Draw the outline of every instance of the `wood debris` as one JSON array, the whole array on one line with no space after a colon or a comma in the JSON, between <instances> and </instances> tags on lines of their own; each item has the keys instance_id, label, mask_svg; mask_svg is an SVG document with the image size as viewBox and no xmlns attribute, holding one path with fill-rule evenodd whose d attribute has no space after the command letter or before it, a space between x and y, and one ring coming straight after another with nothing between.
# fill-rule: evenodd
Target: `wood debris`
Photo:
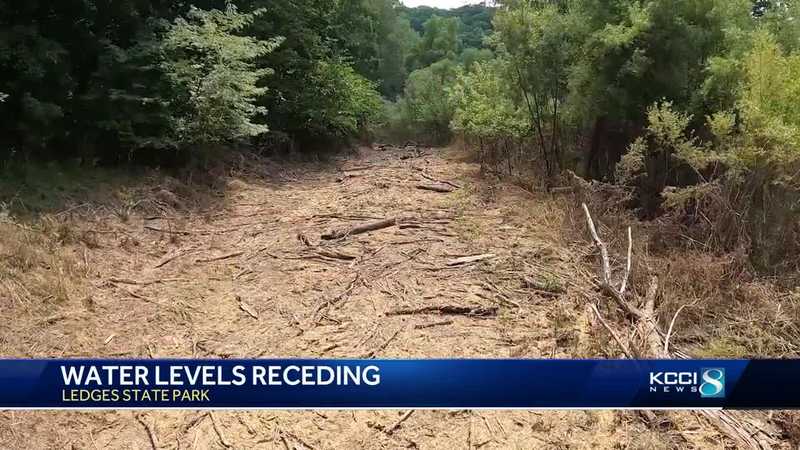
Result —
<instances>
[{"instance_id":1,"label":"wood debris","mask_svg":"<svg viewBox=\"0 0 800 450\"><path fill-rule=\"evenodd\" d=\"M480 317L496 316L498 309L497 307L463 306L451 305L439 305L435 306L429 306L412 309L403 309L386 312L386 316L403 315L426 314L455 315L462 315Z\"/></svg>"},{"instance_id":2,"label":"wood debris","mask_svg":"<svg viewBox=\"0 0 800 450\"><path fill-rule=\"evenodd\" d=\"M456 266L463 265L472 263L477 262L495 257L495 254L491 253L467 256L452 259L446 262L446 265L451 267Z\"/></svg>"},{"instance_id":3,"label":"wood debris","mask_svg":"<svg viewBox=\"0 0 800 450\"><path fill-rule=\"evenodd\" d=\"M385 429L385 433L389 435L393 434L402 424L404 422L413 414L414 410L409 410L400 417L394 424L389 427Z\"/></svg>"},{"instance_id":4,"label":"wood debris","mask_svg":"<svg viewBox=\"0 0 800 450\"><path fill-rule=\"evenodd\" d=\"M236 295L235 297L239 305L239 308L255 319L258 319L258 315L256 311L250 306L246 303L243 300L240 295Z\"/></svg>"},{"instance_id":5,"label":"wood debris","mask_svg":"<svg viewBox=\"0 0 800 450\"><path fill-rule=\"evenodd\" d=\"M417 184L415 188L422 190L426 190L441 193L448 193L453 192L454 188L452 186L441 184Z\"/></svg>"},{"instance_id":6,"label":"wood debris","mask_svg":"<svg viewBox=\"0 0 800 450\"><path fill-rule=\"evenodd\" d=\"M327 240L340 239L349 236L387 228L397 224L398 220L397 218L390 218L361 224L348 228L331 230L321 235L322 240Z\"/></svg>"},{"instance_id":7,"label":"wood debris","mask_svg":"<svg viewBox=\"0 0 800 450\"><path fill-rule=\"evenodd\" d=\"M234 252L218 256L206 258L200 258L195 260L196 263L202 263L213 262L223 260L240 256L244 254L243 250Z\"/></svg>"},{"instance_id":8,"label":"wood debris","mask_svg":"<svg viewBox=\"0 0 800 450\"><path fill-rule=\"evenodd\" d=\"M443 326L452 324L454 322L451 320L446 320L442 321L439 321L430 323L422 324L418 324L414 326L414 329L425 329L434 327L439 326Z\"/></svg>"}]
</instances>

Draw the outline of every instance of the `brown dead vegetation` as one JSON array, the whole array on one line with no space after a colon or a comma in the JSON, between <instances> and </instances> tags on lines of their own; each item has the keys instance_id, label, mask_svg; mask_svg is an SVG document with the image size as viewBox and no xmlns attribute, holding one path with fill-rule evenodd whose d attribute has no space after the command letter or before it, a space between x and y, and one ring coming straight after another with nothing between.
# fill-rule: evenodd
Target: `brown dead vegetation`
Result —
<instances>
[{"instance_id":1,"label":"brown dead vegetation","mask_svg":"<svg viewBox=\"0 0 800 450\"><path fill-rule=\"evenodd\" d=\"M380 151L364 149L355 157L322 163L283 163L242 156L211 175L199 172L182 178L156 178L125 187L124 202L115 191L107 200L89 203L78 197L42 219L0 222L0 323L0 353L5 356L198 357L597 357L618 358L626 355L607 329L620 330L618 339L627 345L629 317L599 290L596 261L583 216L568 207L588 199L600 235L608 245L614 282L623 272L626 250L625 227L632 226L633 256L627 291L644 299L650 273L659 273L658 327L672 330L671 346L693 355L724 347L731 355L796 356L798 299L762 280L743 279L723 257L651 249L652 231L581 193L537 193L481 175L478 167L453 149L416 152L388 147ZM634 413L601 411L453 411L167 412L0 412L0 440L5 448L229 448L687 448L723 448L737 445L725 432L694 413L674 413L656 424ZM797 436L796 416L784 413L769 420L775 448L790 448ZM606 325L586 306L596 303ZM443 188L432 191L416 187L430 184Z\"/></svg>"}]
</instances>

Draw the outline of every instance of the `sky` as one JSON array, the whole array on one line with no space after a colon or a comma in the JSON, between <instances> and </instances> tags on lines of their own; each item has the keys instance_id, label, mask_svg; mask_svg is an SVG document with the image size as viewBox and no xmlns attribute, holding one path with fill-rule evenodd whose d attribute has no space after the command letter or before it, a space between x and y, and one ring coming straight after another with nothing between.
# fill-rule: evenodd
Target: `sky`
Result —
<instances>
[{"instance_id":1,"label":"sky","mask_svg":"<svg viewBox=\"0 0 800 450\"><path fill-rule=\"evenodd\" d=\"M465 4L480 3L480 0L401 0L403 4L410 7L414 7L422 5L431 6L441 8L454 8L465 5Z\"/></svg>"}]
</instances>

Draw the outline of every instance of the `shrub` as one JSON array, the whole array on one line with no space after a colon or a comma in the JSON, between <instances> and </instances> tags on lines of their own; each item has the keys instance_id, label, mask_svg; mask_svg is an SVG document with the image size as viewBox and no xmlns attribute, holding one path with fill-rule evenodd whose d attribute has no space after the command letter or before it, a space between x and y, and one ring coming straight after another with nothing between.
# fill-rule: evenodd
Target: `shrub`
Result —
<instances>
[{"instance_id":1,"label":"shrub","mask_svg":"<svg viewBox=\"0 0 800 450\"><path fill-rule=\"evenodd\" d=\"M259 135L269 130L266 125L254 122L256 116L266 114L266 108L255 105L255 100L266 92L266 88L257 83L272 71L266 68L256 68L254 60L271 52L281 43L279 38L263 41L247 36L240 36L235 34L250 24L264 10L258 10L249 14L239 13L234 5L229 3L225 11L214 10L206 11L192 7L185 18L178 18L165 36L161 47L166 57L162 67L172 82L177 93L172 102L175 110L176 133L179 141L190 143L211 143Z\"/></svg>"}]
</instances>

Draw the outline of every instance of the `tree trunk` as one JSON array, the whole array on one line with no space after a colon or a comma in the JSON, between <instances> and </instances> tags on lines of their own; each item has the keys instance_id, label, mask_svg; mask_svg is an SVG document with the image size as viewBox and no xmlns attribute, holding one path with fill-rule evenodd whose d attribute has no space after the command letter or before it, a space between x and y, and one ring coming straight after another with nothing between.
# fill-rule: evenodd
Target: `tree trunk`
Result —
<instances>
[{"instance_id":1,"label":"tree trunk","mask_svg":"<svg viewBox=\"0 0 800 450\"><path fill-rule=\"evenodd\" d=\"M585 176L591 179L598 179L602 177L599 164L602 145L606 132L606 124L607 120L605 116L596 117L588 155L587 155L585 167Z\"/></svg>"}]
</instances>

